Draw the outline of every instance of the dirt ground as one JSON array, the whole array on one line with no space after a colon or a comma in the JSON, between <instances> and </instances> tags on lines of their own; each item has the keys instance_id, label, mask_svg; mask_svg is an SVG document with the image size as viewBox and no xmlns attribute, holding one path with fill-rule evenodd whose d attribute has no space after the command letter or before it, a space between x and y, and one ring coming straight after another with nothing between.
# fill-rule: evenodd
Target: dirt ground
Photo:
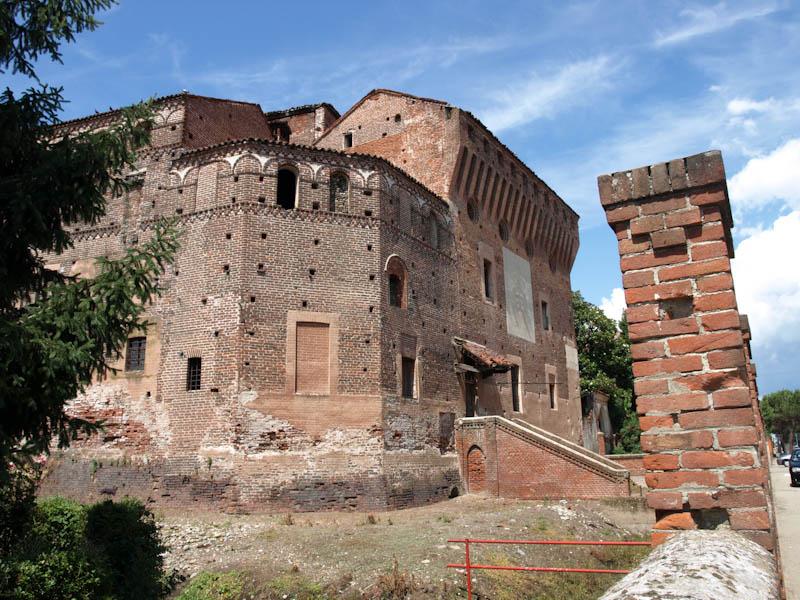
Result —
<instances>
[{"instance_id":1,"label":"dirt ground","mask_svg":"<svg viewBox=\"0 0 800 600\"><path fill-rule=\"evenodd\" d=\"M644 540L653 516L639 500L526 502L469 495L424 507L381 513L304 513L269 515L244 515L164 513L158 515L169 551L165 562L189 580L199 572L241 571L262 582L291 573L335 592L322 597L369 597L370 588L396 566L395 574L414 582L415 598L463 597L465 578L463 571L445 568L448 563L463 563L464 545L447 541L451 538L480 538L619 540ZM649 549L494 545L475 548L471 560L499 564L542 566L578 566L594 568L628 568L637 564ZM479 597L556 597L519 591L538 588L545 579L573 597L596 597L617 579L615 575L547 575L481 571L474 576ZM290 592L278 597L297 598ZM574 585L577 591L569 592L569 585Z\"/></svg>"}]
</instances>

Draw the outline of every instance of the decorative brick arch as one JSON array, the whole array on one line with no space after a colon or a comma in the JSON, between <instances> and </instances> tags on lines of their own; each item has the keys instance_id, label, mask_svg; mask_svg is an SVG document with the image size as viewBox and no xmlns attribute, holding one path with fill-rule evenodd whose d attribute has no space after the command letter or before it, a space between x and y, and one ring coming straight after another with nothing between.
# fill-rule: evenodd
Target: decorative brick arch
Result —
<instances>
[{"instance_id":1,"label":"decorative brick arch","mask_svg":"<svg viewBox=\"0 0 800 600\"><path fill-rule=\"evenodd\" d=\"M479 446L475 445L469 449L467 456L467 488L470 493L478 493L486 491L487 487L486 474L486 459L483 451Z\"/></svg>"}]
</instances>

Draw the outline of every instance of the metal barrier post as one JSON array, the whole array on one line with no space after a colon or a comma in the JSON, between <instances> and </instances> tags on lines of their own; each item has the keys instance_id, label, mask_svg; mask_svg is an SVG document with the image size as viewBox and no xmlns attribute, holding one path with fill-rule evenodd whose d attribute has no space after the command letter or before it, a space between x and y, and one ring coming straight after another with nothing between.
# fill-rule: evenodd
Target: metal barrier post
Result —
<instances>
[{"instance_id":1,"label":"metal barrier post","mask_svg":"<svg viewBox=\"0 0 800 600\"><path fill-rule=\"evenodd\" d=\"M468 537L464 540L465 542L465 565L467 581L467 600L472 600L472 587L471 574L470 551L470 543Z\"/></svg>"}]
</instances>

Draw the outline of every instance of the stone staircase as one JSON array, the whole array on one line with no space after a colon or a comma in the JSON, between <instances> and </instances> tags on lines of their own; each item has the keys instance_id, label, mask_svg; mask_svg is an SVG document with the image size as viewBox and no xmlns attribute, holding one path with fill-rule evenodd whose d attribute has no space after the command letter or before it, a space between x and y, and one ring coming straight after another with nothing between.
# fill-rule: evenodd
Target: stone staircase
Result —
<instances>
[{"instance_id":1,"label":"stone staircase","mask_svg":"<svg viewBox=\"0 0 800 600\"><path fill-rule=\"evenodd\" d=\"M530 499L593 498L631 496L630 474L625 468L606 457L520 419L511 420L498 416L461 418L457 423L456 440L465 487L470 493L483 492L498 496Z\"/></svg>"}]
</instances>

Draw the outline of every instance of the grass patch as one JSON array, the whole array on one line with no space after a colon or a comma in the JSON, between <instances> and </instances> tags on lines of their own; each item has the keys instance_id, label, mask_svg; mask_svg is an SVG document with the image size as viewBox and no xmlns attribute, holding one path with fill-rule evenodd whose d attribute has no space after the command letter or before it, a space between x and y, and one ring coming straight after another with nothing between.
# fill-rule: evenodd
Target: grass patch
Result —
<instances>
[{"instance_id":1,"label":"grass patch","mask_svg":"<svg viewBox=\"0 0 800 600\"><path fill-rule=\"evenodd\" d=\"M230 571L232 572L219 573L203 572L197 575L186 587L176 600L241 600L245 590L245 577L240 571Z\"/></svg>"}]
</instances>

